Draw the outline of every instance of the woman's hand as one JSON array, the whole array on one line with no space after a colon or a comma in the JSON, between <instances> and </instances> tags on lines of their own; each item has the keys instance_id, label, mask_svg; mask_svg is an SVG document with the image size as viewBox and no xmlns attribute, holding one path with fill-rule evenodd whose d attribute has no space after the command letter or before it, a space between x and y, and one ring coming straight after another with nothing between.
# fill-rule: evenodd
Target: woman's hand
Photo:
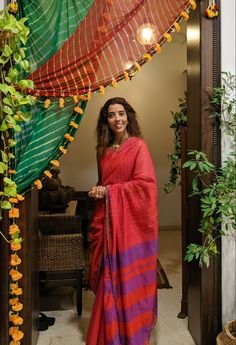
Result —
<instances>
[{"instance_id":1,"label":"woman's hand","mask_svg":"<svg viewBox=\"0 0 236 345\"><path fill-rule=\"evenodd\" d=\"M91 197L96 199L100 199L105 197L106 193L106 187L100 186L94 186L88 194L90 198Z\"/></svg>"}]
</instances>

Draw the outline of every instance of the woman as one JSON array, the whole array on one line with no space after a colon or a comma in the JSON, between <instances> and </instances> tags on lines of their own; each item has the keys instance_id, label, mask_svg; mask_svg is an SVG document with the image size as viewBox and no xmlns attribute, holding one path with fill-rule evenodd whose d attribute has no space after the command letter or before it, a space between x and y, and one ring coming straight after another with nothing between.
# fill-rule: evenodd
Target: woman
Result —
<instances>
[{"instance_id":1,"label":"woman","mask_svg":"<svg viewBox=\"0 0 236 345\"><path fill-rule=\"evenodd\" d=\"M141 133L134 109L129 105L125 99L116 97L107 101L101 110L97 126L97 150L99 181L97 185L90 190L89 196L97 199L94 215L91 226L90 238L92 255L90 277L91 287L96 295L87 337L86 345L148 345L152 328L156 320L157 306L157 289L156 276L157 254L157 198L155 173L150 155L144 142L141 138Z\"/></svg>"}]
</instances>

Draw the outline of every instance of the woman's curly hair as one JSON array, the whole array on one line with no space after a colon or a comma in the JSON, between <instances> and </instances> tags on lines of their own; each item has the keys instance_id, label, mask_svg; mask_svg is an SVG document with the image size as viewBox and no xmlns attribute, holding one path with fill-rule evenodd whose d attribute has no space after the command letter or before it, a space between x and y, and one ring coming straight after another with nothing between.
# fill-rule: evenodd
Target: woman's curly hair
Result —
<instances>
[{"instance_id":1,"label":"woman's curly hair","mask_svg":"<svg viewBox=\"0 0 236 345\"><path fill-rule=\"evenodd\" d=\"M129 135L137 137L142 137L141 130L139 124L137 120L137 116L136 112L130 104L123 98L119 97L115 97L108 100L101 109L100 112L96 129L97 137L97 148L99 158L103 155L105 149L111 145L114 141L114 137L113 133L108 126L108 120L107 122L108 114L108 109L110 105L115 104L121 104L124 108L127 115L128 123L126 129Z\"/></svg>"}]
</instances>

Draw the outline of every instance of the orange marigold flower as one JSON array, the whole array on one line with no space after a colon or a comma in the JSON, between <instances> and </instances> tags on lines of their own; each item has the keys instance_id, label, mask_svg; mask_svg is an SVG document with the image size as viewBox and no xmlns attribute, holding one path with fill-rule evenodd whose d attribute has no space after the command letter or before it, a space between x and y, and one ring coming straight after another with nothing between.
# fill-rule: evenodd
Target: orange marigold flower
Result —
<instances>
[{"instance_id":1,"label":"orange marigold flower","mask_svg":"<svg viewBox=\"0 0 236 345\"><path fill-rule=\"evenodd\" d=\"M112 79L112 87L115 88L118 86L117 81L114 79Z\"/></svg>"},{"instance_id":2,"label":"orange marigold flower","mask_svg":"<svg viewBox=\"0 0 236 345\"><path fill-rule=\"evenodd\" d=\"M18 295L16 296L22 295L23 291L22 292L22 288L18 288L16 289L12 289L11 293L14 295Z\"/></svg>"},{"instance_id":3,"label":"orange marigold flower","mask_svg":"<svg viewBox=\"0 0 236 345\"><path fill-rule=\"evenodd\" d=\"M9 11L13 13L17 13L18 9L18 3L16 2L11 2L9 5Z\"/></svg>"},{"instance_id":4,"label":"orange marigold flower","mask_svg":"<svg viewBox=\"0 0 236 345\"><path fill-rule=\"evenodd\" d=\"M193 0L189 0L189 4L190 4L193 10L195 10L197 6L196 2Z\"/></svg>"},{"instance_id":5,"label":"orange marigold flower","mask_svg":"<svg viewBox=\"0 0 236 345\"><path fill-rule=\"evenodd\" d=\"M99 88L100 93L103 95L105 94L105 89L103 85L102 84Z\"/></svg>"},{"instance_id":6,"label":"orange marigold flower","mask_svg":"<svg viewBox=\"0 0 236 345\"><path fill-rule=\"evenodd\" d=\"M16 312L17 312L23 309L23 304L20 302L18 302L18 303L12 306L11 309Z\"/></svg>"},{"instance_id":7,"label":"orange marigold flower","mask_svg":"<svg viewBox=\"0 0 236 345\"><path fill-rule=\"evenodd\" d=\"M34 181L34 184L38 187L36 188L41 189L43 187L41 181L38 179Z\"/></svg>"},{"instance_id":8,"label":"orange marigold flower","mask_svg":"<svg viewBox=\"0 0 236 345\"><path fill-rule=\"evenodd\" d=\"M10 262L11 266L16 266L20 265L21 261L20 257L16 254L11 254L11 258Z\"/></svg>"},{"instance_id":9,"label":"orange marigold flower","mask_svg":"<svg viewBox=\"0 0 236 345\"><path fill-rule=\"evenodd\" d=\"M58 167L59 167L60 164L58 160L51 160L50 163L55 166Z\"/></svg>"},{"instance_id":10,"label":"orange marigold flower","mask_svg":"<svg viewBox=\"0 0 236 345\"><path fill-rule=\"evenodd\" d=\"M44 103L44 108L47 108L45 109L49 108L51 102L50 99L46 99Z\"/></svg>"},{"instance_id":11,"label":"orange marigold flower","mask_svg":"<svg viewBox=\"0 0 236 345\"><path fill-rule=\"evenodd\" d=\"M67 153L67 149L66 149L62 146L60 146L59 149L63 154L66 154Z\"/></svg>"},{"instance_id":12,"label":"orange marigold flower","mask_svg":"<svg viewBox=\"0 0 236 345\"><path fill-rule=\"evenodd\" d=\"M19 303L19 299L17 298L13 298L9 299L9 305L11 306L15 305Z\"/></svg>"},{"instance_id":13,"label":"orange marigold flower","mask_svg":"<svg viewBox=\"0 0 236 345\"><path fill-rule=\"evenodd\" d=\"M74 111L82 115L83 114L83 110L79 107L78 106L74 108Z\"/></svg>"},{"instance_id":14,"label":"orange marigold flower","mask_svg":"<svg viewBox=\"0 0 236 345\"><path fill-rule=\"evenodd\" d=\"M182 11L180 15L181 15L181 16L186 22L189 18L189 16L187 12L183 11Z\"/></svg>"},{"instance_id":15,"label":"orange marigold flower","mask_svg":"<svg viewBox=\"0 0 236 345\"><path fill-rule=\"evenodd\" d=\"M9 174L16 174L16 170L12 169L10 169L8 170Z\"/></svg>"},{"instance_id":16,"label":"orange marigold flower","mask_svg":"<svg viewBox=\"0 0 236 345\"><path fill-rule=\"evenodd\" d=\"M70 123L70 127L71 125L73 128L77 128L80 126L73 121L71 121Z\"/></svg>"},{"instance_id":17,"label":"orange marigold flower","mask_svg":"<svg viewBox=\"0 0 236 345\"><path fill-rule=\"evenodd\" d=\"M23 276L23 274L19 272L19 271L15 269L11 269L9 273L9 274L11 277L13 281L17 281L21 279Z\"/></svg>"},{"instance_id":18,"label":"orange marigold flower","mask_svg":"<svg viewBox=\"0 0 236 345\"><path fill-rule=\"evenodd\" d=\"M9 315L9 321L13 323L15 325L22 325L24 320L23 319L23 318L19 316L14 314L15 315Z\"/></svg>"},{"instance_id":19,"label":"orange marigold flower","mask_svg":"<svg viewBox=\"0 0 236 345\"><path fill-rule=\"evenodd\" d=\"M92 92L90 90L87 95L87 99L88 101L91 100L92 94Z\"/></svg>"},{"instance_id":20,"label":"orange marigold flower","mask_svg":"<svg viewBox=\"0 0 236 345\"><path fill-rule=\"evenodd\" d=\"M11 198L8 199L9 202L14 203L18 203L18 199L16 198L11 197Z\"/></svg>"},{"instance_id":21,"label":"orange marigold flower","mask_svg":"<svg viewBox=\"0 0 236 345\"><path fill-rule=\"evenodd\" d=\"M9 330L9 334L13 339L16 343L17 342L23 338L24 337L24 333L20 330L19 331L18 327L12 326L14 327L10 327Z\"/></svg>"},{"instance_id":22,"label":"orange marigold flower","mask_svg":"<svg viewBox=\"0 0 236 345\"><path fill-rule=\"evenodd\" d=\"M10 341L9 345L21 345L21 342L20 341L16 341L12 340L13 341Z\"/></svg>"},{"instance_id":23,"label":"orange marigold flower","mask_svg":"<svg viewBox=\"0 0 236 345\"><path fill-rule=\"evenodd\" d=\"M50 171L49 170L45 170L44 173L48 178L52 178L52 175Z\"/></svg>"},{"instance_id":24,"label":"orange marigold flower","mask_svg":"<svg viewBox=\"0 0 236 345\"><path fill-rule=\"evenodd\" d=\"M64 138L71 142L75 139L68 133L67 132L64 136Z\"/></svg>"},{"instance_id":25,"label":"orange marigold flower","mask_svg":"<svg viewBox=\"0 0 236 345\"><path fill-rule=\"evenodd\" d=\"M25 199L25 197L19 194L16 194L17 199L20 201L26 200Z\"/></svg>"},{"instance_id":26,"label":"orange marigold flower","mask_svg":"<svg viewBox=\"0 0 236 345\"><path fill-rule=\"evenodd\" d=\"M63 98L59 98L59 108L63 108L64 106L64 102L65 102Z\"/></svg>"},{"instance_id":27,"label":"orange marigold flower","mask_svg":"<svg viewBox=\"0 0 236 345\"><path fill-rule=\"evenodd\" d=\"M141 71L141 67L138 62L134 62L136 63L134 64L136 68L137 73L138 72Z\"/></svg>"},{"instance_id":28,"label":"orange marigold flower","mask_svg":"<svg viewBox=\"0 0 236 345\"><path fill-rule=\"evenodd\" d=\"M9 210L9 218L19 218L19 209L17 208L13 208Z\"/></svg>"},{"instance_id":29,"label":"orange marigold flower","mask_svg":"<svg viewBox=\"0 0 236 345\"><path fill-rule=\"evenodd\" d=\"M128 72L126 70L124 73L124 77L125 81L128 81L130 79L129 76Z\"/></svg>"},{"instance_id":30,"label":"orange marigold flower","mask_svg":"<svg viewBox=\"0 0 236 345\"><path fill-rule=\"evenodd\" d=\"M172 38L170 34L168 33L166 33L162 36L169 42L173 41L172 40Z\"/></svg>"},{"instance_id":31,"label":"orange marigold flower","mask_svg":"<svg viewBox=\"0 0 236 345\"><path fill-rule=\"evenodd\" d=\"M10 225L9 228L9 235L12 235L16 233L16 232L20 232L20 230L17 224L13 223L15 224Z\"/></svg>"},{"instance_id":32,"label":"orange marigold flower","mask_svg":"<svg viewBox=\"0 0 236 345\"><path fill-rule=\"evenodd\" d=\"M10 285L10 289L14 289L18 288L18 283L11 283Z\"/></svg>"},{"instance_id":33,"label":"orange marigold flower","mask_svg":"<svg viewBox=\"0 0 236 345\"><path fill-rule=\"evenodd\" d=\"M174 22L174 25L176 32L179 32L181 28L180 27L179 23L178 22Z\"/></svg>"},{"instance_id":34,"label":"orange marigold flower","mask_svg":"<svg viewBox=\"0 0 236 345\"><path fill-rule=\"evenodd\" d=\"M14 243L12 241L10 246L12 251L17 251L21 249L21 244L19 243Z\"/></svg>"}]
</instances>

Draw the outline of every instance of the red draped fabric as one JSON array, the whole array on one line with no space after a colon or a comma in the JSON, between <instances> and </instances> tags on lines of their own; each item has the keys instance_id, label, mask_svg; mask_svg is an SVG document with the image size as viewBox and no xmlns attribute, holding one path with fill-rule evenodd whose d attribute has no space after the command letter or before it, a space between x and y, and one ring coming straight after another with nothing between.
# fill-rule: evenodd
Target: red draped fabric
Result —
<instances>
[{"instance_id":1,"label":"red draped fabric","mask_svg":"<svg viewBox=\"0 0 236 345\"><path fill-rule=\"evenodd\" d=\"M106 86L112 83L112 80L118 80L123 77L125 70L130 74L134 73L136 61L141 64L147 60L142 55L147 52L152 55L155 51L155 46L157 43L161 44L167 39L162 36L166 33L170 33L175 29L174 25L181 17L181 12L185 10L189 11L189 0L113 0L96 0L88 12L86 16L78 28L56 53L45 63L35 71L29 75L29 79L33 80L35 84L35 90L29 90L29 92L45 96L69 96L77 94L86 94L89 90L94 91L98 89L101 85ZM151 29L151 40L147 42L142 37L141 29L147 26Z\"/></svg>"},{"instance_id":2,"label":"red draped fabric","mask_svg":"<svg viewBox=\"0 0 236 345\"><path fill-rule=\"evenodd\" d=\"M101 163L102 177L102 185L108 186L108 193L106 201L102 200L97 201L90 234L92 255L91 266L91 287L96 294L86 345L147 345L157 316L157 284L156 280L157 250L157 194L155 173L147 147L142 139L132 137L122 144L118 151L108 149Z\"/></svg>"}]
</instances>

